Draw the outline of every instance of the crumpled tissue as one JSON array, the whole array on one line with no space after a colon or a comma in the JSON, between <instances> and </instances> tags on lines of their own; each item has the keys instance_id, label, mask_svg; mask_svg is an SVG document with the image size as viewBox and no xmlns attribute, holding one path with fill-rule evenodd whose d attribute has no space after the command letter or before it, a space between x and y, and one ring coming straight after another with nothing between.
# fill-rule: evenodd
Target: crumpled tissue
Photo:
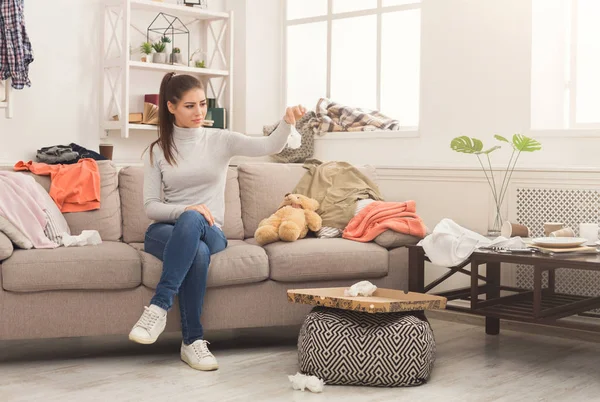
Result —
<instances>
[{"instance_id":1,"label":"crumpled tissue","mask_svg":"<svg viewBox=\"0 0 600 402\"><path fill-rule=\"evenodd\" d=\"M354 297L359 296L370 296L376 291L377 287L368 281L362 281L357 283L356 283L349 288L344 290L344 296Z\"/></svg>"},{"instance_id":2,"label":"crumpled tissue","mask_svg":"<svg viewBox=\"0 0 600 402\"><path fill-rule=\"evenodd\" d=\"M76 246L93 245L97 245L102 243L102 241L98 231L94 230L83 230L80 235L75 236L63 234L61 240L61 244L67 247Z\"/></svg>"},{"instance_id":3,"label":"crumpled tissue","mask_svg":"<svg viewBox=\"0 0 600 402\"><path fill-rule=\"evenodd\" d=\"M298 149L301 145L301 136L299 132L297 130L293 124L291 127L291 132L289 136L288 135L287 146L293 149Z\"/></svg>"},{"instance_id":4,"label":"crumpled tissue","mask_svg":"<svg viewBox=\"0 0 600 402\"><path fill-rule=\"evenodd\" d=\"M288 378L291 383L294 390L300 390L304 392L305 388L314 393L318 393L323 392L324 385L324 381L320 379L315 376L309 376L299 373L293 376L289 375Z\"/></svg>"}]
</instances>

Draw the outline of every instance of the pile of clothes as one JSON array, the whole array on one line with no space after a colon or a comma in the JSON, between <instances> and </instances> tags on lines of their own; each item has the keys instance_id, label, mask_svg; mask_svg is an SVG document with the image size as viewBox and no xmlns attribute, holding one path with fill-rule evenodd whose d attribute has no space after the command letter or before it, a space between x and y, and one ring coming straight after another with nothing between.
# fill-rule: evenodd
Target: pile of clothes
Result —
<instances>
[{"instance_id":1,"label":"pile of clothes","mask_svg":"<svg viewBox=\"0 0 600 402\"><path fill-rule=\"evenodd\" d=\"M377 111L347 106L331 101L326 98L322 98L318 101L315 111L308 111L302 118L297 121L295 126L301 137L301 146L297 148L287 146L279 153L271 157L277 161L283 163L301 163L312 157L314 153L314 134L322 135L331 132L343 132L387 130L400 130L400 121L390 118ZM268 137L278 126L279 122L272 125L263 127L263 134Z\"/></svg>"},{"instance_id":2,"label":"pile of clothes","mask_svg":"<svg viewBox=\"0 0 600 402\"><path fill-rule=\"evenodd\" d=\"M293 191L319 201L319 208L316 212L322 217L322 228L315 234L320 238L329 238L340 237L362 242L374 241L385 247L393 247L398 244L415 243L426 235L427 229L420 217L416 214L416 203L411 200L404 202L385 202L376 184L352 165L346 162L335 161L324 163L315 159L309 159L303 165L307 171L296 186Z\"/></svg>"},{"instance_id":3,"label":"pile of clothes","mask_svg":"<svg viewBox=\"0 0 600 402\"><path fill-rule=\"evenodd\" d=\"M108 160L105 157L95 152L74 143L70 143L69 145L58 145L43 147L36 152L36 161L39 162L49 164L73 164L82 159L88 158L96 160Z\"/></svg>"},{"instance_id":4,"label":"pile of clothes","mask_svg":"<svg viewBox=\"0 0 600 402\"><path fill-rule=\"evenodd\" d=\"M67 145L57 145L38 149L36 156L37 162L30 161L26 162L18 161L13 168L14 172L0 171L0 231L6 235L14 245L22 249L37 248L54 248L60 245L68 246L90 244L98 244L102 241L97 231L85 231L75 236L71 236L70 228L63 214L96 210L101 207L101 184L99 168L97 162L107 158L74 143ZM31 176L18 173L20 171L28 171L36 175L50 176L51 182L48 192Z\"/></svg>"}]
</instances>

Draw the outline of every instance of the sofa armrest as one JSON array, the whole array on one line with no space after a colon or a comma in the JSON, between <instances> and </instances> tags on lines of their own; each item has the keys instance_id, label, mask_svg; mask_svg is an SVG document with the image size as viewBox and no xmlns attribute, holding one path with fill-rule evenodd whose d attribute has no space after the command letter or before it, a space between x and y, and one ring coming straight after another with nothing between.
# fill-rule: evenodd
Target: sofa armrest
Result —
<instances>
[{"instance_id":1,"label":"sofa armrest","mask_svg":"<svg viewBox=\"0 0 600 402\"><path fill-rule=\"evenodd\" d=\"M13 245L10 239L2 232L0 232L0 262L8 258L12 255L13 251Z\"/></svg>"}]
</instances>

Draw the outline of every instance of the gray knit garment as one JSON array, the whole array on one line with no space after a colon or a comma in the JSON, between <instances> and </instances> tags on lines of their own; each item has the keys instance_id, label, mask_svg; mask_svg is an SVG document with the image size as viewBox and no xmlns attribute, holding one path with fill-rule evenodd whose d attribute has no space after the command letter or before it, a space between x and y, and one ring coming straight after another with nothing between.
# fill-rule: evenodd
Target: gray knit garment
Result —
<instances>
[{"instance_id":1,"label":"gray knit garment","mask_svg":"<svg viewBox=\"0 0 600 402\"><path fill-rule=\"evenodd\" d=\"M223 227L225 202L224 197L228 164L232 156L242 156L255 157L271 155L283 149L290 133L291 126L283 121L269 137L252 137L231 131L202 128L185 128L174 127L174 140L176 148L176 165L172 166L168 164L159 146L153 147L153 162L150 162L149 151L144 156L145 171L144 176L144 205L147 216L154 221L163 222L175 222L189 205L205 204L211 212L218 226ZM164 188L164 198L161 197L161 188Z\"/></svg>"}]
</instances>

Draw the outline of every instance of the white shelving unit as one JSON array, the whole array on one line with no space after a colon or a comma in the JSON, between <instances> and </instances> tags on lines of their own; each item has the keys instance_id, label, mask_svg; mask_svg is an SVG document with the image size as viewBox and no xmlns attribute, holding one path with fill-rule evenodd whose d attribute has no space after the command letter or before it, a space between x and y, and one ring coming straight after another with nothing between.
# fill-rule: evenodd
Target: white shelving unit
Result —
<instances>
[{"instance_id":1,"label":"white shelving unit","mask_svg":"<svg viewBox=\"0 0 600 402\"><path fill-rule=\"evenodd\" d=\"M10 78L2 82L1 80L5 94L2 100L0 100L0 109L5 108L5 112L6 118L13 118L13 102L11 98L12 91L11 84L11 80Z\"/></svg>"},{"instance_id":2,"label":"white shelving unit","mask_svg":"<svg viewBox=\"0 0 600 402\"><path fill-rule=\"evenodd\" d=\"M197 76L205 85L208 97L214 97L218 107L227 108L227 127L232 130L233 81L233 12L218 12L168 3L145 0L106 0L104 4L103 41L101 58L102 62L100 87L101 91L100 109L101 123L100 137L106 137L110 131L119 130L122 138L128 138L131 130L157 131L156 125L128 124L131 98L131 77L139 72L155 72L157 87L164 73L172 71ZM142 31L132 26L132 15L137 12L154 13L163 13L182 19L186 18L199 25L199 42L205 51L212 50L206 54L206 68L198 68L190 66L152 63L131 60L130 49L137 48L139 44L131 42L131 28ZM214 64L222 68L211 68ZM118 121L112 118L118 115Z\"/></svg>"}]
</instances>

